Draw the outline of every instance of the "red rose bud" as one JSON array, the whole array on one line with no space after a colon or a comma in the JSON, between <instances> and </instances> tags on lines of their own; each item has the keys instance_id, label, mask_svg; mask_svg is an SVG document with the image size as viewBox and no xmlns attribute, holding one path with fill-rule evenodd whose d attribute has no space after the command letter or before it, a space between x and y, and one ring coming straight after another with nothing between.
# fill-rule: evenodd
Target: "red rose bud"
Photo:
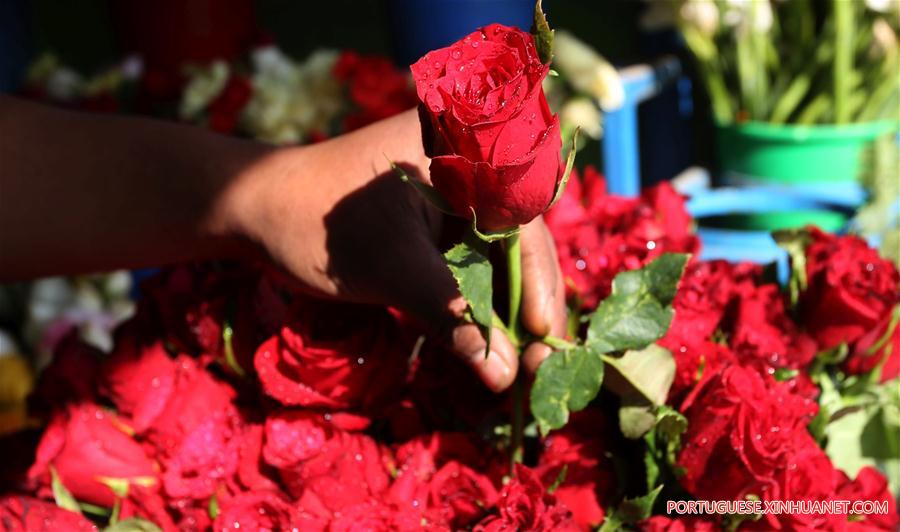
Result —
<instances>
[{"instance_id":1,"label":"red rose bud","mask_svg":"<svg viewBox=\"0 0 900 532\"><path fill-rule=\"evenodd\" d=\"M561 177L559 120L551 113L542 89L542 81L550 70L539 58L532 36L516 28L493 24L471 34L451 46L430 52L411 66L417 91L426 152L432 159L430 169L433 186L450 203L456 214L471 220L474 212L480 227L487 230L501 230L527 223L548 208Z\"/></svg>"},{"instance_id":2,"label":"red rose bud","mask_svg":"<svg viewBox=\"0 0 900 532\"><path fill-rule=\"evenodd\" d=\"M143 447L126 432L130 429L113 414L102 410L98 405L83 403L57 413L46 430L36 452L35 462L27 475L45 489L51 485L51 468L55 468L61 482L77 500L106 507L112 507L117 497L113 487L127 489L128 485L151 486L158 484L157 466L145 453Z\"/></svg>"}]
</instances>

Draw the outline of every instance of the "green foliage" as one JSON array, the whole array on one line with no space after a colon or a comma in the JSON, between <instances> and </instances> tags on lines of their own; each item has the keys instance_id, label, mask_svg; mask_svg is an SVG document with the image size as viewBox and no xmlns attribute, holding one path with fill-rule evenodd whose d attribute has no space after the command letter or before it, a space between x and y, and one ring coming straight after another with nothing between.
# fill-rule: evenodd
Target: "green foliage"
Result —
<instances>
[{"instance_id":1,"label":"green foliage","mask_svg":"<svg viewBox=\"0 0 900 532\"><path fill-rule=\"evenodd\" d=\"M544 64L548 64L551 62L553 53L553 44L554 32L550 27L541 5L541 0L537 0L535 5L533 26L531 30L539 57Z\"/></svg>"},{"instance_id":2,"label":"green foliage","mask_svg":"<svg viewBox=\"0 0 900 532\"><path fill-rule=\"evenodd\" d=\"M567 157L567 160L564 172L560 181L557 185L554 196L549 205L548 209L554 206L562 196L564 192L574 166L575 157L577 150L577 144L580 131L580 128L576 127L572 140L572 146Z\"/></svg>"},{"instance_id":3,"label":"green foliage","mask_svg":"<svg viewBox=\"0 0 900 532\"><path fill-rule=\"evenodd\" d=\"M590 327L585 345L562 346L542 363L537 372L530 399L531 410L543 434L566 425L570 412L583 409L598 393L603 382L623 399L621 415L624 420L623 429L630 437L640 437L656 423L655 407L664 402L674 375L674 363L669 351L652 344L666 332L672 317L671 305L688 256L677 254L665 254L641 269L618 274L614 280L612 295L604 300L590 318ZM604 372L604 364L610 364L612 371Z\"/></svg>"},{"instance_id":4,"label":"green foliage","mask_svg":"<svg viewBox=\"0 0 900 532\"><path fill-rule=\"evenodd\" d=\"M492 286L492 268L488 255L488 244L481 240L470 236L463 242L455 246L444 255L450 270L457 282L460 292L468 304L472 320L478 324L487 343L485 355L489 352L493 317L492 300L493 295Z\"/></svg>"},{"instance_id":5,"label":"green foliage","mask_svg":"<svg viewBox=\"0 0 900 532\"><path fill-rule=\"evenodd\" d=\"M604 367L600 353L588 346L578 346L570 349L554 352L539 366L530 398L532 413L536 420L542 434L546 435L550 430L562 427L567 423L570 411L582 410L597 394L603 381Z\"/></svg>"},{"instance_id":6,"label":"green foliage","mask_svg":"<svg viewBox=\"0 0 900 532\"><path fill-rule=\"evenodd\" d=\"M677 454L681 447L681 436L687 429L687 420L682 414L668 406L663 405L656 408L655 417L655 426L643 436L646 447L644 459L646 475L647 490L652 489L661 483L680 475L680 468L676 464Z\"/></svg>"},{"instance_id":7,"label":"green foliage","mask_svg":"<svg viewBox=\"0 0 900 532\"><path fill-rule=\"evenodd\" d=\"M625 525L631 525L648 518L651 515L653 506L663 486L660 486L645 495L637 498L623 500L615 509L609 510L603 523L599 530L601 532L612 532L622 530Z\"/></svg>"},{"instance_id":8,"label":"green foliage","mask_svg":"<svg viewBox=\"0 0 900 532\"><path fill-rule=\"evenodd\" d=\"M687 254L665 254L641 269L619 273L614 279L611 295L601 303L591 316L586 343L604 353L643 348L662 337L668 329L673 315L671 303L688 258Z\"/></svg>"}]
</instances>

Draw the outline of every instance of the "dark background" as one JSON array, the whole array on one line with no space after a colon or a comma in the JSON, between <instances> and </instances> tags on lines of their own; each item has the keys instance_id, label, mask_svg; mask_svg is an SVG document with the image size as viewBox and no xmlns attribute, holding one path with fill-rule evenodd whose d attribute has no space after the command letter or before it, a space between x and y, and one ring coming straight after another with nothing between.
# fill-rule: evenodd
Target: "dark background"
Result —
<instances>
[{"instance_id":1,"label":"dark background","mask_svg":"<svg viewBox=\"0 0 900 532\"><path fill-rule=\"evenodd\" d=\"M110 6L115 2L156 0L0 0L0 51L6 41L26 49L26 54L33 58L44 52L53 52L63 64L89 75L118 62L124 51L114 27ZM391 38L390 0L255 0L257 24L288 54L300 60L319 47L347 49L395 56ZM552 27L567 29L591 45L617 67L650 61L664 53L676 53L684 57L683 65L690 72L691 64L673 33L642 34L637 23L645 4L639 0L543 0ZM673 176L690 164L709 165L711 158L709 118L704 96L694 89L694 109L699 111L687 124L677 113L678 100L674 92L640 107L641 164L644 185ZM0 57L0 78L13 79L22 72L22 67ZM601 164L598 146L590 146L579 157L579 166L586 162Z\"/></svg>"}]
</instances>

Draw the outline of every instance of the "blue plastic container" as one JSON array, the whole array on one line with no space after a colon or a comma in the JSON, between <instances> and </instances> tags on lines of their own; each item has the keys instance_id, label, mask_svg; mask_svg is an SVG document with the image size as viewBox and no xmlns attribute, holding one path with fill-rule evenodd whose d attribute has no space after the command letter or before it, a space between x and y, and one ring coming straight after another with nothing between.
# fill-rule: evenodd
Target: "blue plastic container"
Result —
<instances>
[{"instance_id":1,"label":"blue plastic container","mask_svg":"<svg viewBox=\"0 0 900 532\"><path fill-rule=\"evenodd\" d=\"M493 23L499 23L519 27L527 31L531 26L535 0L390 0L388 4L395 59L399 65L410 65L429 51L449 45L480 27ZM544 5L545 10L549 13L549 9Z\"/></svg>"}]
</instances>

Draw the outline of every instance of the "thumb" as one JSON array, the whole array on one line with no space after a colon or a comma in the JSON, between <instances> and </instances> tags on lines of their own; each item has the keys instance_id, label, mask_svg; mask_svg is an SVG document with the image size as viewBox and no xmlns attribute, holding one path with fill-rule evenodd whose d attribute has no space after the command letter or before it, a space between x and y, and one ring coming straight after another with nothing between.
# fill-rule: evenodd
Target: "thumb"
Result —
<instances>
[{"instance_id":1,"label":"thumb","mask_svg":"<svg viewBox=\"0 0 900 532\"><path fill-rule=\"evenodd\" d=\"M486 343L477 325L462 320L467 304L458 291L456 283L443 257L434 243L423 236L417 239L418 245L408 246L411 256L395 264L408 265L409 271L397 271L394 278L404 280L395 286L394 294L397 305L425 322L436 334L441 344L470 367L489 389L499 393L509 387L515 378L519 363L517 351L501 330L496 328L492 329L490 349L486 357Z\"/></svg>"}]
</instances>

